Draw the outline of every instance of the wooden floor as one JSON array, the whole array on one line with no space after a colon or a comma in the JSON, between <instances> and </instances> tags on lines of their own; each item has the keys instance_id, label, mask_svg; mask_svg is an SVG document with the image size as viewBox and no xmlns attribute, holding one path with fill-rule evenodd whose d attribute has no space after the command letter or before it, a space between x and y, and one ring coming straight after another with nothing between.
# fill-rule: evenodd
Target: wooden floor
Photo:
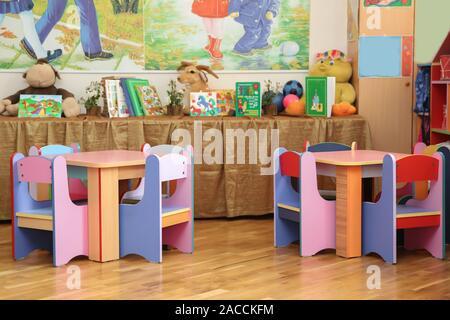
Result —
<instances>
[{"instance_id":1,"label":"wooden floor","mask_svg":"<svg viewBox=\"0 0 450 320\"><path fill-rule=\"evenodd\" d=\"M42 251L33 252L27 259L16 262L11 257L10 225L0 225L0 299L431 299L450 299L450 261L443 261L433 258L424 251L410 252L399 250L398 264L394 266L385 263L377 256L349 259L338 258L332 250L309 258L302 258L297 255L298 247L294 245L279 250L273 247L272 219L239 219L235 220L195 220L195 252L192 256L173 250L163 253L163 264L152 264L137 256L130 256L119 261L100 264L81 258L73 261L66 267L52 268L50 254ZM367 267L377 265L381 270L381 289L369 290L366 285L368 276ZM76 265L81 269L81 289L70 290L67 286L68 278L68 267Z\"/></svg>"}]
</instances>

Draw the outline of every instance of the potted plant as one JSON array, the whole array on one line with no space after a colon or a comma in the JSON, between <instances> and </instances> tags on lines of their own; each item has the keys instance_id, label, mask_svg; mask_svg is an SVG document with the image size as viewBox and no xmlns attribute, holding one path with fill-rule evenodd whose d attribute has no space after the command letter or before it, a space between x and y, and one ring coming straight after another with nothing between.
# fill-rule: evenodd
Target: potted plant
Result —
<instances>
[{"instance_id":1,"label":"potted plant","mask_svg":"<svg viewBox=\"0 0 450 320\"><path fill-rule=\"evenodd\" d=\"M86 89L86 93L87 97L84 97L80 99L80 103L85 105L86 113L89 115L93 115L97 116L101 115L101 107L99 106L99 102L103 96L103 87L100 82L96 81L92 81L88 87Z\"/></svg>"},{"instance_id":2,"label":"potted plant","mask_svg":"<svg viewBox=\"0 0 450 320\"><path fill-rule=\"evenodd\" d=\"M169 83L169 89L167 92L169 99L169 103L167 106L167 114L170 115L182 115L183 113L183 108L184 92L183 90L179 90L178 91L176 82L172 79Z\"/></svg>"},{"instance_id":3,"label":"potted plant","mask_svg":"<svg viewBox=\"0 0 450 320\"><path fill-rule=\"evenodd\" d=\"M277 82L275 86L271 80L265 80L264 83L264 92L262 96L262 106L264 114L269 115L277 115L277 107L273 102L274 99L277 94L278 89L279 89L281 85Z\"/></svg>"}]
</instances>

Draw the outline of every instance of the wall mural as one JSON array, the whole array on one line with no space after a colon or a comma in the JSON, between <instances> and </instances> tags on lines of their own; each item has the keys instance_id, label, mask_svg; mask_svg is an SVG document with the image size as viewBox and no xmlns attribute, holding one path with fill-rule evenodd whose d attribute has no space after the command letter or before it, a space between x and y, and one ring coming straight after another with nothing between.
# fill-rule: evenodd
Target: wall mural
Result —
<instances>
[{"instance_id":1,"label":"wall mural","mask_svg":"<svg viewBox=\"0 0 450 320\"><path fill-rule=\"evenodd\" d=\"M35 58L47 58L61 71L117 71L134 72L148 70L175 70L181 60L193 60L211 65L215 70L307 70L309 60L309 42L310 0L100 0L13 0L0 3L0 70L23 70L32 65Z\"/></svg>"}]
</instances>

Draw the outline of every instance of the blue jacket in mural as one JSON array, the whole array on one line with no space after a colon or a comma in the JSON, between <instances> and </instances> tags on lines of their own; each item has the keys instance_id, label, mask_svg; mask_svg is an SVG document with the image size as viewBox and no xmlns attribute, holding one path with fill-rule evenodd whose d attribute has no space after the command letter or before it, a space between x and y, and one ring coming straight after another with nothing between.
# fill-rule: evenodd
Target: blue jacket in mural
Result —
<instances>
[{"instance_id":1,"label":"blue jacket in mural","mask_svg":"<svg viewBox=\"0 0 450 320\"><path fill-rule=\"evenodd\" d=\"M270 24L273 22L266 19L265 16L268 11L273 13L274 17L278 15L279 10L280 6L280 0L230 0L229 5L229 12L230 14L235 12L239 12L239 17L235 18L235 21L245 26L256 28L261 21L264 24Z\"/></svg>"}]
</instances>

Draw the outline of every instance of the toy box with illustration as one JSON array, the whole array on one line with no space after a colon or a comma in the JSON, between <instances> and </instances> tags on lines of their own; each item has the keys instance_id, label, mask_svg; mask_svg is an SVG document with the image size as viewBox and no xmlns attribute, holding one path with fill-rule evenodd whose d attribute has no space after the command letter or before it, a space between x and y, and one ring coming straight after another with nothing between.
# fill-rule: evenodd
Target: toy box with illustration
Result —
<instances>
[{"instance_id":1,"label":"toy box with illustration","mask_svg":"<svg viewBox=\"0 0 450 320\"><path fill-rule=\"evenodd\" d=\"M43 117L52 117L61 118L62 112L62 95L20 95L20 99L18 113L18 117L30 117L34 118Z\"/></svg>"},{"instance_id":2,"label":"toy box with illustration","mask_svg":"<svg viewBox=\"0 0 450 320\"><path fill-rule=\"evenodd\" d=\"M220 111L217 105L217 92L190 92L190 116L215 116L219 115Z\"/></svg>"},{"instance_id":3,"label":"toy box with illustration","mask_svg":"<svg viewBox=\"0 0 450 320\"><path fill-rule=\"evenodd\" d=\"M225 89L221 90L215 90L215 91L217 95L217 105L220 111L220 116L224 116L228 115L230 111L234 109L235 105L235 90L233 89Z\"/></svg>"},{"instance_id":4,"label":"toy box with illustration","mask_svg":"<svg viewBox=\"0 0 450 320\"><path fill-rule=\"evenodd\" d=\"M332 107L335 101L335 91L336 81L334 77L306 77L306 113L308 116L323 117L331 117Z\"/></svg>"}]
</instances>

